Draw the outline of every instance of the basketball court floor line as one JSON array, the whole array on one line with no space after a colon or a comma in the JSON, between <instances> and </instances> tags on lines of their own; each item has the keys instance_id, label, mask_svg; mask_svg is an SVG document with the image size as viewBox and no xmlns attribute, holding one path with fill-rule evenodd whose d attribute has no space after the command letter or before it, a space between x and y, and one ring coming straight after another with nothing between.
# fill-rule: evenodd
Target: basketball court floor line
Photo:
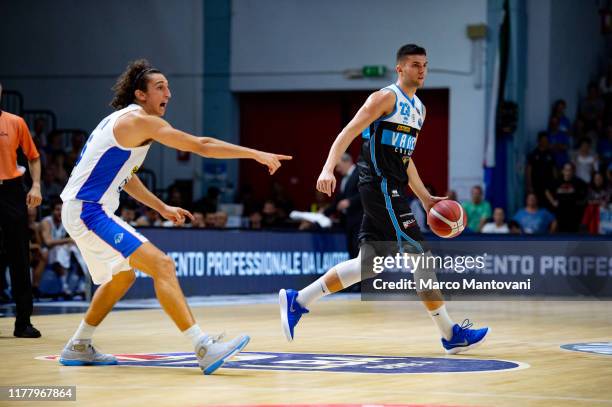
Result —
<instances>
[{"instance_id":1,"label":"basketball court floor line","mask_svg":"<svg viewBox=\"0 0 612 407\"><path fill-rule=\"evenodd\" d=\"M607 404L612 405L612 400L578 397L549 396L530 394L512 394L477 392L426 391L422 391L403 389L400 391L396 391L388 389L368 389L368 393L373 394L375 393L383 395L391 394L396 395L411 394L439 396L470 397L503 398L522 400L532 400L571 401ZM130 390L145 390L149 389L168 390L181 390L189 391L193 390L193 386L156 386L134 385L124 386L118 385L115 389ZM286 392L291 393L296 389L292 387L281 387L275 386L267 388L260 385L258 387L249 389L250 392ZM339 389L320 387L316 389L317 393L325 393L336 394ZM104 386L78 385L79 389L109 389ZM214 385L214 389L220 391L235 391L235 387L227 387Z\"/></svg>"}]
</instances>

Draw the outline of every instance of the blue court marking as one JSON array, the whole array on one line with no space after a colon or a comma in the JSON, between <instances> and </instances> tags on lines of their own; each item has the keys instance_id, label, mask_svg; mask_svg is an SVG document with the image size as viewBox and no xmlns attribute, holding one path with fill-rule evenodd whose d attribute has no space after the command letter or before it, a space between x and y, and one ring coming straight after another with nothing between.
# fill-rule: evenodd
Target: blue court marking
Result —
<instances>
[{"instance_id":1,"label":"blue court marking","mask_svg":"<svg viewBox=\"0 0 612 407\"><path fill-rule=\"evenodd\" d=\"M520 362L498 360L433 357L409 357L331 354L299 353L255 352L241 352L232 359L224 364L224 368L256 370L290 371L305 372L309 371L326 372L393 374L460 373L493 372L526 368L530 366ZM196 357L192 352L137 354L115 355L120 366L179 368L198 368ZM57 356L44 356L36 359L49 360L57 360Z\"/></svg>"},{"instance_id":2,"label":"blue court marking","mask_svg":"<svg viewBox=\"0 0 612 407\"><path fill-rule=\"evenodd\" d=\"M570 351L589 353L597 354L602 355L612 356L612 342L589 342L585 343L577 343L561 345L561 348Z\"/></svg>"}]
</instances>

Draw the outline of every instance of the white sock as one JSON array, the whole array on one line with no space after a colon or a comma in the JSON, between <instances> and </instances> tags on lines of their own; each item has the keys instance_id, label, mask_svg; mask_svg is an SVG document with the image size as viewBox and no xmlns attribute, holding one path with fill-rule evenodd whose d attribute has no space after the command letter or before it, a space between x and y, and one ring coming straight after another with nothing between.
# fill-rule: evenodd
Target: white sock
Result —
<instances>
[{"instance_id":1,"label":"white sock","mask_svg":"<svg viewBox=\"0 0 612 407\"><path fill-rule=\"evenodd\" d=\"M446 340L450 340L452 337L452 329L455 324L450 318L447 312L445 305L443 305L437 309L432 311L428 311L432 319L436 325L440 333Z\"/></svg>"},{"instance_id":2,"label":"white sock","mask_svg":"<svg viewBox=\"0 0 612 407\"><path fill-rule=\"evenodd\" d=\"M97 327L88 324L83 320L82 320L77 330L71 339L71 341L78 340L91 340L94 332Z\"/></svg>"},{"instance_id":3,"label":"white sock","mask_svg":"<svg viewBox=\"0 0 612 407\"><path fill-rule=\"evenodd\" d=\"M189 339L190 339L194 347L196 347L202 337L206 336L206 335L202 330L198 324L194 324L194 325L182 332Z\"/></svg>"},{"instance_id":4,"label":"white sock","mask_svg":"<svg viewBox=\"0 0 612 407\"><path fill-rule=\"evenodd\" d=\"M306 287L299 291L296 301L302 306L306 308L312 303L322 297L330 294L331 293L325 284L323 276L312 283Z\"/></svg>"},{"instance_id":5,"label":"white sock","mask_svg":"<svg viewBox=\"0 0 612 407\"><path fill-rule=\"evenodd\" d=\"M348 260L338 264L328 271L326 274L335 270L342 286L344 288L348 287L360 281L361 281L361 265L360 254L356 258ZM324 275L308 286L298 292L297 302L302 306L307 308L311 304L322 297L330 294L331 292L324 282L325 275Z\"/></svg>"}]
</instances>

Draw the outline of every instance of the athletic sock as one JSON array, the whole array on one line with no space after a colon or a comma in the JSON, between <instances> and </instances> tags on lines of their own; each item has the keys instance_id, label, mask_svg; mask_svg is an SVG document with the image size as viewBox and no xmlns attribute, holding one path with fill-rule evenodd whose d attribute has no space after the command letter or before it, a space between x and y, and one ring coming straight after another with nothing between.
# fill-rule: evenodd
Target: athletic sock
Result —
<instances>
[{"instance_id":1,"label":"athletic sock","mask_svg":"<svg viewBox=\"0 0 612 407\"><path fill-rule=\"evenodd\" d=\"M447 340L451 339L453 335L453 330L454 322L450 318L447 312L445 305L443 305L437 309L432 311L428 311L432 319L436 325L442 337L443 337Z\"/></svg>"},{"instance_id":2,"label":"athletic sock","mask_svg":"<svg viewBox=\"0 0 612 407\"><path fill-rule=\"evenodd\" d=\"M298 295L296 299L298 303L302 306L306 308L311 304L322 297L331 294L331 291L327 287L324 281L324 275L306 287L299 291Z\"/></svg>"},{"instance_id":3,"label":"athletic sock","mask_svg":"<svg viewBox=\"0 0 612 407\"><path fill-rule=\"evenodd\" d=\"M190 339L194 347L196 347L200 341L202 337L207 336L202 330L198 324L194 324L194 325L187 329L183 331L183 334L189 339Z\"/></svg>"},{"instance_id":4,"label":"athletic sock","mask_svg":"<svg viewBox=\"0 0 612 407\"><path fill-rule=\"evenodd\" d=\"M77 330L71 339L71 341L78 340L91 340L94 332L97 327L95 326L90 325L85 322L85 320L82 320Z\"/></svg>"},{"instance_id":5,"label":"athletic sock","mask_svg":"<svg viewBox=\"0 0 612 407\"><path fill-rule=\"evenodd\" d=\"M306 308L315 301L322 297L341 290L354 284L361 281L361 265L360 254L358 257L340 263L333 267L313 283L298 292L297 301L300 305Z\"/></svg>"}]
</instances>

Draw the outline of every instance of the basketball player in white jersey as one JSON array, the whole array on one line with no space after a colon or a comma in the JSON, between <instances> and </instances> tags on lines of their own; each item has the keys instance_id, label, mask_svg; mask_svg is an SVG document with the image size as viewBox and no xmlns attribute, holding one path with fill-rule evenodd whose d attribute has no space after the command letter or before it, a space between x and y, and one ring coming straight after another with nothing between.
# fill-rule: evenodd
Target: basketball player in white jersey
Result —
<instances>
[{"instance_id":1,"label":"basketball player in white jersey","mask_svg":"<svg viewBox=\"0 0 612 407\"><path fill-rule=\"evenodd\" d=\"M157 211L165 218L181 225L187 217L194 218L187 210L167 205L148 190L135 174L141 165L152 143L157 142L182 151L188 151L208 158L246 158L253 159L266 166L272 175L281 165L281 161L292 157L263 152L231 144L209 137L197 137L175 129L163 119L171 95L167 79L159 70L152 68L145 59L130 63L113 88L115 95L111 105L117 110L101 121L92 133L84 147L61 197L64 202L62 216L65 228L78 246L88 266L93 282L100 285L81 324L62 352L60 362L65 365L105 365L117 363L115 356L98 353L92 345L92 333L135 280L134 268L139 269L152 277L157 297L163 309L194 346L199 365L205 374L211 374L233 355L243 349L249 341L249 336L241 336L226 342L205 333L195 321L178 283L173 260L114 214L119 204L119 194L123 190L140 202Z\"/></svg>"},{"instance_id":2,"label":"basketball player in white jersey","mask_svg":"<svg viewBox=\"0 0 612 407\"><path fill-rule=\"evenodd\" d=\"M427 59L425 49L414 44L401 46L397 53L396 64L397 82L371 94L355 116L336 138L317 182L317 190L331 196L337 183L333 171L341 156L357 136L362 134L364 141L358 167L360 172L359 189L364 209L364 214L360 234L361 250L358 257L339 264L332 268L312 284L299 291L288 289L279 291L279 302L283 332L290 342L294 337L294 329L302 315L309 312L308 307L321 297L341 290L362 280L361 261L367 242L397 242L399 247L409 246L417 253L429 253L410 208L406 189L408 185L419 199L427 213L436 202L447 198L431 196L421 180L411 157L425 118L425 107L416 95L417 88L422 87L427 73ZM471 323L467 320L460 326L452 321L446 310L441 292L437 290L416 290L430 314L442 337L442 344L447 353L458 353L482 344L489 328L470 329Z\"/></svg>"}]
</instances>

